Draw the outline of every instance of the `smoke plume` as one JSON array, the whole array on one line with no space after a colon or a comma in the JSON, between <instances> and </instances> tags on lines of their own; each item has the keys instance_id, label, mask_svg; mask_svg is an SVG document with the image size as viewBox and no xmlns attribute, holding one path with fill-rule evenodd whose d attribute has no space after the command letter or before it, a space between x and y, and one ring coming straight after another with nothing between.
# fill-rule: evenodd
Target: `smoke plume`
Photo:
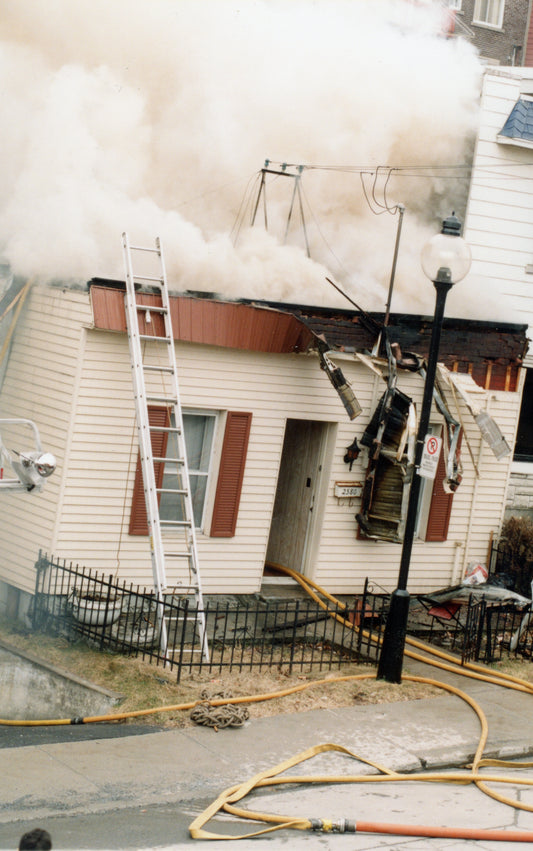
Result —
<instances>
[{"instance_id":1,"label":"smoke plume","mask_svg":"<svg viewBox=\"0 0 533 851\"><path fill-rule=\"evenodd\" d=\"M405 207L392 310L430 313L434 297L420 270L421 244L439 228L439 218L464 204L468 172L457 167L466 162L477 120L481 67L474 49L463 40L442 38L440 3L401 0L110 0L0 0L3 34L1 43L0 250L16 273L43 279L87 279L94 276L123 277L121 234L126 230L135 244L149 244L161 236L171 289L212 291L228 295L349 306L324 280L331 276L365 309L384 309L398 223L397 203ZM259 194L258 174L267 158L276 169L302 175L288 229L288 218L295 181L292 177L268 175L253 228L250 219Z\"/></svg>"}]
</instances>

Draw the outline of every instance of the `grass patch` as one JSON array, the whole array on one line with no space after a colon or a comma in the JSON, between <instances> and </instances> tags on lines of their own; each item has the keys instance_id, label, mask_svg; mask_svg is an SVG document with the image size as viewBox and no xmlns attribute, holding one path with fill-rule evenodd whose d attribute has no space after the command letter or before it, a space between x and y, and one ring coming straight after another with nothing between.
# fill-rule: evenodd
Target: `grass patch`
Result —
<instances>
[{"instance_id":1,"label":"grass patch","mask_svg":"<svg viewBox=\"0 0 533 851\"><path fill-rule=\"evenodd\" d=\"M417 699L438 694L439 690L427 685L406 682L399 685L374 680L375 666L362 664L347 664L333 671L321 671L315 665L295 673L281 667L244 670L205 671L183 675L180 683L176 682L176 672L135 658L95 649L81 641L71 643L64 638L40 634L0 621L0 639L45 661L96 684L124 695L124 700L115 712L126 712L192 703L201 700L204 694L212 698L221 693L235 697L271 694L318 680L317 684L290 695L250 703L249 708L251 718L360 704L373 704ZM130 720L136 722L168 727L184 727L192 724L189 710L165 710ZM372 678L364 680L335 682L336 678L363 674Z\"/></svg>"}]
</instances>

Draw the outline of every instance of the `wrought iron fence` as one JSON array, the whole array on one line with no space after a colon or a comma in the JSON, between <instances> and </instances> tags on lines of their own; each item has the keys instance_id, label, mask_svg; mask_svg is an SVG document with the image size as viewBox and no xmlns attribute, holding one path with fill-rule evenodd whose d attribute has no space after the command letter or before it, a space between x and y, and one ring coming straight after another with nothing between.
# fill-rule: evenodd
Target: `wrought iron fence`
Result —
<instances>
[{"instance_id":1,"label":"wrought iron fence","mask_svg":"<svg viewBox=\"0 0 533 851\"><path fill-rule=\"evenodd\" d=\"M428 628L424 636L429 643L439 645L459 655L463 664L470 661L495 662L509 655L518 655L531 659L533 651L533 614L530 606L519 607L513 604L496 602L476 597L473 593L460 604L452 603L442 606L434 606L426 602L428 621ZM416 625L410 624L410 632L417 632ZM428 599L422 596L417 599L423 602Z\"/></svg>"},{"instance_id":2,"label":"wrought iron fence","mask_svg":"<svg viewBox=\"0 0 533 851\"><path fill-rule=\"evenodd\" d=\"M200 613L191 598L168 592L161 601L152 592L41 553L36 565L36 581L32 615L35 629L63 635L72 640L82 637L97 647L119 653L140 656L145 660L176 669L178 681L183 673L201 669L220 671L224 668L240 670L281 666L291 671L314 667L329 669L357 660L373 661L378 657L381 631L385 622L389 596L386 592L377 593L367 580L364 591L345 608L327 601L325 609L313 599L267 600L258 595L246 597L216 597L204 600L205 629L210 651L208 662L202 657L199 623Z\"/></svg>"},{"instance_id":3,"label":"wrought iron fence","mask_svg":"<svg viewBox=\"0 0 533 851\"><path fill-rule=\"evenodd\" d=\"M225 669L246 670L277 667L295 671L316 667L329 670L354 661L377 662L389 606L390 592L366 580L363 593L347 600L346 607L323 600L321 604L310 598L266 599L259 595L204 598L205 629L209 647L209 662L201 654L200 613L192 599L177 592L167 594L159 601L152 591L40 553L36 566L36 581L32 615L35 629L63 635L72 641L82 637L94 646L122 654L141 656L144 660L176 670L178 681L184 673L201 670L218 671ZM408 631L457 654L463 661L496 661L510 652L533 659L533 614L530 607L519 609L514 606L490 603L471 596L460 606L436 613L427 604L425 618L409 618Z\"/></svg>"}]
</instances>

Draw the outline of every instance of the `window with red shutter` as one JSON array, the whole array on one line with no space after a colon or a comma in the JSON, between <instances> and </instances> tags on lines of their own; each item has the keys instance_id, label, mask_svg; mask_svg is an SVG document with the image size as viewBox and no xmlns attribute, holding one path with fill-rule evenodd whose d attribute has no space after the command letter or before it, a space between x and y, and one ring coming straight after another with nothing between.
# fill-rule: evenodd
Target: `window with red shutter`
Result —
<instances>
[{"instance_id":1,"label":"window with red shutter","mask_svg":"<svg viewBox=\"0 0 533 851\"><path fill-rule=\"evenodd\" d=\"M252 413L240 412L228 412L222 452L210 533L212 537L233 537L235 533L247 452L248 442L252 417Z\"/></svg>"},{"instance_id":2,"label":"window with red shutter","mask_svg":"<svg viewBox=\"0 0 533 851\"><path fill-rule=\"evenodd\" d=\"M450 520L454 494L446 492L443 487L443 483L446 475L445 462L445 450L443 446L441 451L432 490L431 501L424 540L431 542L443 542L447 540L448 529Z\"/></svg>"},{"instance_id":3,"label":"window with red shutter","mask_svg":"<svg viewBox=\"0 0 533 851\"><path fill-rule=\"evenodd\" d=\"M216 537L232 537L235 533L252 413L228 412L219 472L210 535ZM215 414L187 413L183 416L193 507L197 527L200 527L208 486L209 464L214 428ZM148 529L140 457L138 456L134 485L129 530L130 535L148 535ZM172 475L172 457L177 454L166 432L151 432L152 448L155 457L169 457L167 464ZM163 407L149 406L150 425L167 427L170 423L169 411ZM165 494L159 499L161 516L180 514L180 505L171 504L172 495ZM165 483L165 465L161 461L155 464L156 487L171 487L175 485Z\"/></svg>"},{"instance_id":4,"label":"window with red shutter","mask_svg":"<svg viewBox=\"0 0 533 851\"><path fill-rule=\"evenodd\" d=\"M129 528L129 535L148 535L148 524L144 493L141 462L139 453L137 460ZM148 406L149 421L151 426L168 427L170 423L170 416L167 408L152 406ZM164 432L151 432L151 438L152 450L154 457L164 457L166 453L168 433ZM163 481L164 465L161 461L154 465L157 487L161 487Z\"/></svg>"}]
</instances>

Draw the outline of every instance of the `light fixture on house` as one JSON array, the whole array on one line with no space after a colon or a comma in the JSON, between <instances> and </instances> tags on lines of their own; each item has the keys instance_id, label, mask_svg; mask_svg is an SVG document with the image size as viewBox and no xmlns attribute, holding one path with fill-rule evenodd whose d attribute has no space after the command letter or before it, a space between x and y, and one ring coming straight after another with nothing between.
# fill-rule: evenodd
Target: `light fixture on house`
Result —
<instances>
[{"instance_id":1,"label":"light fixture on house","mask_svg":"<svg viewBox=\"0 0 533 851\"><path fill-rule=\"evenodd\" d=\"M415 448L414 473L411 481L397 587L392 594L378 668L378 677L394 683L401 682L402 668L410 600L407 583L419 501L421 481L419 473L423 455L425 440L429 430L429 425L446 297L452 286L465 277L471 266L471 252L469 246L461 237L461 223L453 214L443 221L441 232L429 240L422 250L421 257L422 268L435 287L436 299L422 404Z\"/></svg>"},{"instance_id":2,"label":"light fixture on house","mask_svg":"<svg viewBox=\"0 0 533 851\"><path fill-rule=\"evenodd\" d=\"M0 490L24 491L41 490L45 480L56 470L56 459L52 453L43 451L37 427L33 421L25 419L0 419ZM33 432L35 449L22 452L12 449L7 449L3 442L2 433L3 428L8 430L29 427ZM16 478L5 476L5 465L12 470Z\"/></svg>"},{"instance_id":3,"label":"light fixture on house","mask_svg":"<svg viewBox=\"0 0 533 851\"><path fill-rule=\"evenodd\" d=\"M14 471L22 484L29 490L41 484L43 479L49 477L54 471L56 467L56 459L51 453L45 452L34 452L16 453L18 459L12 458L11 465Z\"/></svg>"}]
</instances>

